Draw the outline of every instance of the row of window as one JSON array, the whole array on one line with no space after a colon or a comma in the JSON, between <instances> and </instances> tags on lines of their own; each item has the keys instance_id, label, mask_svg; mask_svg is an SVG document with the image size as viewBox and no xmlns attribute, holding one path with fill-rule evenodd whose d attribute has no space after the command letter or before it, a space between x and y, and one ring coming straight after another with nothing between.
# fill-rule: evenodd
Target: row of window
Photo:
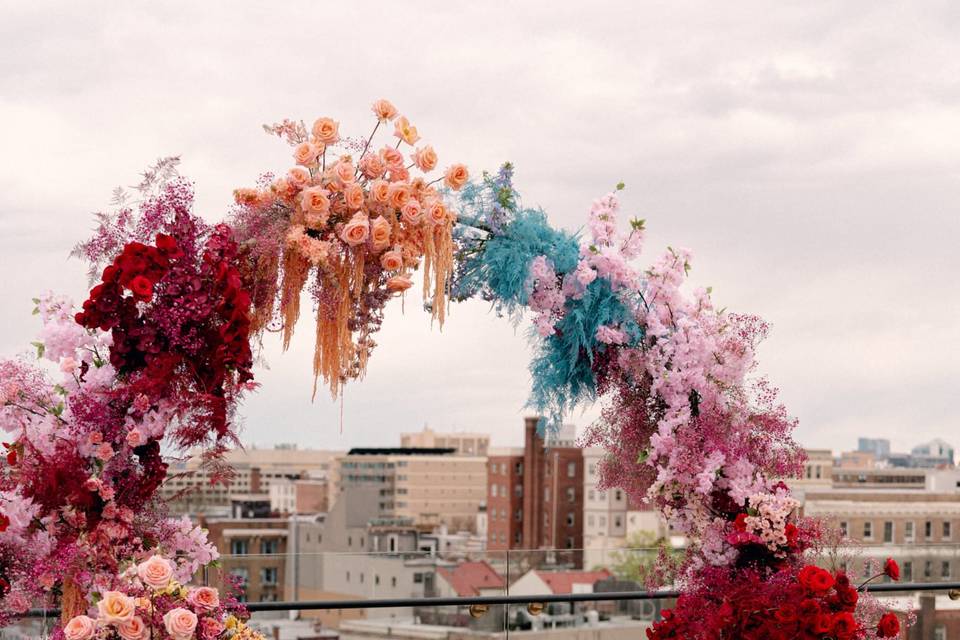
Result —
<instances>
[{"instance_id":1,"label":"row of window","mask_svg":"<svg viewBox=\"0 0 960 640\"><path fill-rule=\"evenodd\" d=\"M423 574L417 572L414 576L414 582L418 582L418 576L419 578L419 582L423 582ZM378 587L381 583L381 579L379 575L375 574L374 577L374 585ZM361 571L359 574L359 583L364 585L365 579L365 574ZM395 588L397 585L397 579L394 575L390 580L391 587ZM345 573L346 582L351 582L352 578L351 570Z\"/></svg>"},{"instance_id":2,"label":"row of window","mask_svg":"<svg viewBox=\"0 0 960 640\"><path fill-rule=\"evenodd\" d=\"M517 509L514 514L515 522L522 522L523 516L522 509ZM491 509L489 512L489 517L491 521L496 521L498 518L498 509ZM505 509L499 509L499 519L504 521L508 519L507 512Z\"/></svg>"},{"instance_id":3,"label":"row of window","mask_svg":"<svg viewBox=\"0 0 960 640\"><path fill-rule=\"evenodd\" d=\"M587 516L587 522L588 526L592 527L596 524L601 527L607 527L607 517L603 515L597 516L596 522L593 514ZM619 528L623 526L622 515L614 515L612 520L614 528Z\"/></svg>"},{"instance_id":4,"label":"row of window","mask_svg":"<svg viewBox=\"0 0 960 640\"><path fill-rule=\"evenodd\" d=\"M884 521L882 527L882 542L889 543L894 542L895 530L895 523L891 521ZM864 521L862 528L862 540L871 541L875 539L874 525L873 521ZM904 524L904 541L912 542L916 540L915 523L907 520ZM943 521L940 528L941 540L950 540L952 536L952 523L948 521ZM923 525L923 534L925 539L929 540L933 539L935 529L933 521L925 521ZM840 527L844 536L850 536L849 525L847 521L840 521Z\"/></svg>"},{"instance_id":5,"label":"row of window","mask_svg":"<svg viewBox=\"0 0 960 640\"><path fill-rule=\"evenodd\" d=\"M489 466L489 473L495 475L499 474L504 475L508 475L508 466L506 462L500 463L492 462ZM514 473L519 476L523 474L523 461L519 461L514 464Z\"/></svg>"},{"instance_id":6,"label":"row of window","mask_svg":"<svg viewBox=\"0 0 960 640\"><path fill-rule=\"evenodd\" d=\"M588 493L588 497L590 501L597 500L604 501L607 497L607 491L595 491L591 489ZM621 489L615 489L614 492L614 499L616 502L620 502L624 499L624 495Z\"/></svg>"},{"instance_id":7,"label":"row of window","mask_svg":"<svg viewBox=\"0 0 960 640\"><path fill-rule=\"evenodd\" d=\"M502 485L492 484L490 487L490 497L509 497L509 494L507 485ZM523 495L523 484L516 484L514 487L514 495L519 498Z\"/></svg>"},{"instance_id":8,"label":"row of window","mask_svg":"<svg viewBox=\"0 0 960 640\"><path fill-rule=\"evenodd\" d=\"M279 568L275 567L264 567L260 569L260 580L261 586L268 587L278 585ZM246 587L249 581L249 570L245 567L238 567L230 570L230 573L241 581L243 586Z\"/></svg>"},{"instance_id":9,"label":"row of window","mask_svg":"<svg viewBox=\"0 0 960 640\"><path fill-rule=\"evenodd\" d=\"M235 539L230 540L230 553L233 555L249 555L249 539ZM274 554L279 553L279 539L264 539L260 541L260 554Z\"/></svg>"}]
</instances>

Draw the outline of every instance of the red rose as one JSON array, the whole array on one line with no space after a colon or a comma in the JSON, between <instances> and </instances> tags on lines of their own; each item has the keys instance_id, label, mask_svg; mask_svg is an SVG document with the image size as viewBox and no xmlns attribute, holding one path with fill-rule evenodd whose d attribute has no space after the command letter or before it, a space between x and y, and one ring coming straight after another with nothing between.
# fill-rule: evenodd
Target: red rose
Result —
<instances>
[{"instance_id":1,"label":"red rose","mask_svg":"<svg viewBox=\"0 0 960 640\"><path fill-rule=\"evenodd\" d=\"M884 574L891 578L892 580L897 581L900 579L900 569L896 561L892 558L888 558L884 565Z\"/></svg>"},{"instance_id":2,"label":"red rose","mask_svg":"<svg viewBox=\"0 0 960 640\"><path fill-rule=\"evenodd\" d=\"M850 581L848 576L842 570L836 573L835 581L838 589L850 587Z\"/></svg>"},{"instance_id":3,"label":"red rose","mask_svg":"<svg viewBox=\"0 0 960 640\"><path fill-rule=\"evenodd\" d=\"M841 612L834 616L832 632L835 637L839 640L850 640L855 637L858 629L858 625L852 614L848 612Z\"/></svg>"},{"instance_id":4,"label":"red rose","mask_svg":"<svg viewBox=\"0 0 960 640\"><path fill-rule=\"evenodd\" d=\"M733 525L735 530L742 532L746 531L746 525L745 521L747 517L748 517L746 513L739 513L736 517Z\"/></svg>"},{"instance_id":5,"label":"red rose","mask_svg":"<svg viewBox=\"0 0 960 640\"><path fill-rule=\"evenodd\" d=\"M859 596L856 589L848 587L843 588L839 586L837 590L838 599L845 609L852 610L857 604Z\"/></svg>"},{"instance_id":6,"label":"red rose","mask_svg":"<svg viewBox=\"0 0 960 640\"><path fill-rule=\"evenodd\" d=\"M17 462L17 451L14 449L10 449L7 454L6 458L9 465L14 466Z\"/></svg>"},{"instance_id":7,"label":"red rose","mask_svg":"<svg viewBox=\"0 0 960 640\"><path fill-rule=\"evenodd\" d=\"M798 618L799 613L796 605L788 602L781 605L774 615L778 622L785 624L795 622Z\"/></svg>"},{"instance_id":8,"label":"red rose","mask_svg":"<svg viewBox=\"0 0 960 640\"><path fill-rule=\"evenodd\" d=\"M143 276L137 276L130 282L130 288L136 297L143 300L149 300L153 295L153 284L150 280Z\"/></svg>"},{"instance_id":9,"label":"red rose","mask_svg":"<svg viewBox=\"0 0 960 640\"><path fill-rule=\"evenodd\" d=\"M798 575L798 582L811 592L820 594L825 593L833 587L835 582L834 578L828 571L815 566L809 565L802 568Z\"/></svg>"},{"instance_id":10,"label":"red rose","mask_svg":"<svg viewBox=\"0 0 960 640\"><path fill-rule=\"evenodd\" d=\"M797 547L799 540L799 530L793 523L788 523L785 527L784 532L787 539L787 543L788 547L793 548Z\"/></svg>"},{"instance_id":11,"label":"red rose","mask_svg":"<svg viewBox=\"0 0 960 640\"><path fill-rule=\"evenodd\" d=\"M4 532L9 527L10 522L9 518L4 514L0 513L0 532Z\"/></svg>"},{"instance_id":12,"label":"red rose","mask_svg":"<svg viewBox=\"0 0 960 640\"><path fill-rule=\"evenodd\" d=\"M887 637L893 638L898 636L900 632L900 622L898 617L893 612L887 612L880 618L877 629L877 636L882 638Z\"/></svg>"}]
</instances>

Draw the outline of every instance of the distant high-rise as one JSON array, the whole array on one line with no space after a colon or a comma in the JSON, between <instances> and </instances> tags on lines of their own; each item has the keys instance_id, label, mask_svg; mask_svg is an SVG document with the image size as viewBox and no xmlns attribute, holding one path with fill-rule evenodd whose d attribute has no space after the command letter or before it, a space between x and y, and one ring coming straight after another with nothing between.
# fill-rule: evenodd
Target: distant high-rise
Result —
<instances>
[{"instance_id":1,"label":"distant high-rise","mask_svg":"<svg viewBox=\"0 0 960 640\"><path fill-rule=\"evenodd\" d=\"M437 432L426 426L419 432L401 433L401 448L453 448L458 455L480 456L486 456L489 448L490 434L467 432Z\"/></svg>"},{"instance_id":2,"label":"distant high-rise","mask_svg":"<svg viewBox=\"0 0 960 640\"><path fill-rule=\"evenodd\" d=\"M883 459L888 457L891 450L890 445L890 441L887 439L859 438L857 451L864 453L872 453L876 459Z\"/></svg>"}]
</instances>

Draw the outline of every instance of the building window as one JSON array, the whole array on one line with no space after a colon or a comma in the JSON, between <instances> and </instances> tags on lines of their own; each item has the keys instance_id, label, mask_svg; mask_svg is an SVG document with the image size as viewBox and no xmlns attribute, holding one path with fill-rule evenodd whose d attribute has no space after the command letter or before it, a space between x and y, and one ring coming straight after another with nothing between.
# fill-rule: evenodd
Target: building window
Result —
<instances>
[{"instance_id":1,"label":"building window","mask_svg":"<svg viewBox=\"0 0 960 640\"><path fill-rule=\"evenodd\" d=\"M588 493L588 497L590 501L594 501L595 499L595 491L591 489Z\"/></svg>"},{"instance_id":2,"label":"building window","mask_svg":"<svg viewBox=\"0 0 960 640\"><path fill-rule=\"evenodd\" d=\"M395 577L391 577L391 587L396 588L397 584L397 578Z\"/></svg>"},{"instance_id":3,"label":"building window","mask_svg":"<svg viewBox=\"0 0 960 640\"><path fill-rule=\"evenodd\" d=\"M230 570L231 575L235 577L245 589L247 585L249 580L249 572L247 568L235 568Z\"/></svg>"},{"instance_id":4,"label":"building window","mask_svg":"<svg viewBox=\"0 0 960 640\"><path fill-rule=\"evenodd\" d=\"M417 572L413 574L413 582L416 584L422 584L424 581L424 574L420 572Z\"/></svg>"},{"instance_id":5,"label":"building window","mask_svg":"<svg viewBox=\"0 0 960 640\"><path fill-rule=\"evenodd\" d=\"M567 466L567 474L569 478L576 478L576 468L577 466L575 462L569 462Z\"/></svg>"},{"instance_id":6,"label":"building window","mask_svg":"<svg viewBox=\"0 0 960 640\"><path fill-rule=\"evenodd\" d=\"M351 573L352 572L348 571L346 573L346 582L350 582L351 577Z\"/></svg>"},{"instance_id":7,"label":"building window","mask_svg":"<svg viewBox=\"0 0 960 640\"><path fill-rule=\"evenodd\" d=\"M902 579L908 582L913 580L913 572L912 561L906 561L902 563Z\"/></svg>"},{"instance_id":8,"label":"building window","mask_svg":"<svg viewBox=\"0 0 960 640\"><path fill-rule=\"evenodd\" d=\"M941 578L947 579L951 577L951 570L949 561L942 561L941 568Z\"/></svg>"},{"instance_id":9,"label":"building window","mask_svg":"<svg viewBox=\"0 0 960 640\"><path fill-rule=\"evenodd\" d=\"M933 525L932 521L925 521L925 536L927 539L931 539L933 535Z\"/></svg>"},{"instance_id":10,"label":"building window","mask_svg":"<svg viewBox=\"0 0 960 640\"><path fill-rule=\"evenodd\" d=\"M614 528L618 528L622 527L622 520L621 516L617 515L619 516L615 516L614 523Z\"/></svg>"},{"instance_id":11,"label":"building window","mask_svg":"<svg viewBox=\"0 0 960 640\"><path fill-rule=\"evenodd\" d=\"M889 521L884 522L883 535L883 542L888 543L893 543L893 522Z\"/></svg>"},{"instance_id":12,"label":"building window","mask_svg":"<svg viewBox=\"0 0 960 640\"><path fill-rule=\"evenodd\" d=\"M279 551L279 541L276 539L266 539L261 541L261 554L277 554Z\"/></svg>"},{"instance_id":13,"label":"building window","mask_svg":"<svg viewBox=\"0 0 960 640\"><path fill-rule=\"evenodd\" d=\"M544 501L546 502L550 502L550 488L545 486L544 491Z\"/></svg>"},{"instance_id":14,"label":"building window","mask_svg":"<svg viewBox=\"0 0 960 640\"><path fill-rule=\"evenodd\" d=\"M518 545L522 544L522 533L518 531L519 532L515 532L514 539L514 543Z\"/></svg>"},{"instance_id":15,"label":"building window","mask_svg":"<svg viewBox=\"0 0 960 640\"><path fill-rule=\"evenodd\" d=\"M863 523L863 538L866 540L873 540L873 535L872 522L868 521Z\"/></svg>"},{"instance_id":16,"label":"building window","mask_svg":"<svg viewBox=\"0 0 960 640\"><path fill-rule=\"evenodd\" d=\"M574 526L575 522L575 516L574 512L570 511L567 515L566 522L567 526Z\"/></svg>"},{"instance_id":17,"label":"building window","mask_svg":"<svg viewBox=\"0 0 960 640\"><path fill-rule=\"evenodd\" d=\"M839 524L842 536L846 537L849 535L848 530L848 522L842 520Z\"/></svg>"},{"instance_id":18,"label":"building window","mask_svg":"<svg viewBox=\"0 0 960 640\"><path fill-rule=\"evenodd\" d=\"M380 579L379 575L375 575L375 585L379 585L380 583Z\"/></svg>"},{"instance_id":19,"label":"building window","mask_svg":"<svg viewBox=\"0 0 960 640\"><path fill-rule=\"evenodd\" d=\"M568 549L573 549L574 547L574 538L572 537L567 537L566 540L565 547Z\"/></svg>"},{"instance_id":20,"label":"building window","mask_svg":"<svg viewBox=\"0 0 960 640\"><path fill-rule=\"evenodd\" d=\"M596 465L591 463L588 467L588 474L591 478L595 475L596 471Z\"/></svg>"},{"instance_id":21,"label":"building window","mask_svg":"<svg viewBox=\"0 0 960 640\"><path fill-rule=\"evenodd\" d=\"M587 522L588 526L593 527L595 523L595 518L592 514L587 517Z\"/></svg>"},{"instance_id":22,"label":"building window","mask_svg":"<svg viewBox=\"0 0 960 640\"><path fill-rule=\"evenodd\" d=\"M504 462L500 465L502 475L507 475L507 464L508 463Z\"/></svg>"},{"instance_id":23,"label":"building window","mask_svg":"<svg viewBox=\"0 0 960 640\"><path fill-rule=\"evenodd\" d=\"M516 475L522 475L523 471L523 463L521 462L516 462L515 465L515 471Z\"/></svg>"},{"instance_id":24,"label":"building window","mask_svg":"<svg viewBox=\"0 0 960 640\"><path fill-rule=\"evenodd\" d=\"M234 555L244 555L248 554L248 540L244 539L233 539L230 544L231 554Z\"/></svg>"},{"instance_id":25,"label":"building window","mask_svg":"<svg viewBox=\"0 0 960 640\"><path fill-rule=\"evenodd\" d=\"M523 493L523 485L519 484L518 484L514 486L516 487L514 492L516 497L522 497Z\"/></svg>"},{"instance_id":26,"label":"building window","mask_svg":"<svg viewBox=\"0 0 960 640\"><path fill-rule=\"evenodd\" d=\"M500 544L505 544L506 542L506 537L505 533L501 532L499 535L499 538Z\"/></svg>"},{"instance_id":27,"label":"building window","mask_svg":"<svg viewBox=\"0 0 960 640\"><path fill-rule=\"evenodd\" d=\"M934 630L934 637L933 635L934 640L947 640L948 637L946 627L943 625L938 625Z\"/></svg>"},{"instance_id":28,"label":"building window","mask_svg":"<svg viewBox=\"0 0 960 640\"><path fill-rule=\"evenodd\" d=\"M359 575L359 580L360 584L363 584L364 582L365 577L364 573L361 572Z\"/></svg>"},{"instance_id":29,"label":"building window","mask_svg":"<svg viewBox=\"0 0 960 640\"><path fill-rule=\"evenodd\" d=\"M347 543L348 541L348 547L352 547L352 536L348 536Z\"/></svg>"},{"instance_id":30,"label":"building window","mask_svg":"<svg viewBox=\"0 0 960 640\"><path fill-rule=\"evenodd\" d=\"M915 538L915 522L909 521L904 524L905 528L904 535L905 542L913 542Z\"/></svg>"},{"instance_id":31,"label":"building window","mask_svg":"<svg viewBox=\"0 0 960 640\"><path fill-rule=\"evenodd\" d=\"M567 499L569 503L576 503L576 490L572 487L567 487L566 491L567 495Z\"/></svg>"},{"instance_id":32,"label":"building window","mask_svg":"<svg viewBox=\"0 0 960 640\"><path fill-rule=\"evenodd\" d=\"M491 497L497 497L497 492L498 486L495 484L491 486Z\"/></svg>"},{"instance_id":33,"label":"building window","mask_svg":"<svg viewBox=\"0 0 960 640\"><path fill-rule=\"evenodd\" d=\"M622 501L623 497L622 491L620 489L616 489L618 490L615 490L615 495L614 499L618 502Z\"/></svg>"},{"instance_id":34,"label":"building window","mask_svg":"<svg viewBox=\"0 0 960 640\"><path fill-rule=\"evenodd\" d=\"M924 578L930 578L932 575L932 561L928 560L924 564Z\"/></svg>"},{"instance_id":35,"label":"building window","mask_svg":"<svg viewBox=\"0 0 960 640\"><path fill-rule=\"evenodd\" d=\"M260 572L260 576L261 584L265 586L276 586L278 583L278 567L263 567Z\"/></svg>"},{"instance_id":36,"label":"building window","mask_svg":"<svg viewBox=\"0 0 960 640\"><path fill-rule=\"evenodd\" d=\"M949 540L952 536L952 529L951 522L945 520L942 524L942 538L945 540Z\"/></svg>"},{"instance_id":37,"label":"building window","mask_svg":"<svg viewBox=\"0 0 960 640\"><path fill-rule=\"evenodd\" d=\"M517 509L515 513L515 521L518 522L522 522L523 512L522 514L522 509Z\"/></svg>"}]
</instances>

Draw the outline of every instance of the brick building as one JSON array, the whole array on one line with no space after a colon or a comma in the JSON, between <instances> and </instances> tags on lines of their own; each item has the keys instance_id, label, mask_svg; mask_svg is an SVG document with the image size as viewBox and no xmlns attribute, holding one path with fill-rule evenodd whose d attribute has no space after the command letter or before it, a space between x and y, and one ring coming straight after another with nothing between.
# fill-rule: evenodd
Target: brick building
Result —
<instances>
[{"instance_id":1,"label":"brick building","mask_svg":"<svg viewBox=\"0 0 960 640\"><path fill-rule=\"evenodd\" d=\"M284 576L286 561L288 529L288 520L279 518L201 518L200 525L208 529L208 537L221 553L220 566L210 570L207 579L211 585L223 590L225 586L225 574L231 574L240 578L245 588L244 598L252 602L283 600Z\"/></svg>"},{"instance_id":2,"label":"brick building","mask_svg":"<svg viewBox=\"0 0 960 640\"><path fill-rule=\"evenodd\" d=\"M525 423L525 448L502 451L491 450L488 460L488 487L487 494L488 516L488 552L494 553L507 550L570 549L581 549L583 545L584 464L582 450L568 441L546 442L537 430L538 418L526 418ZM579 557L572 562L579 565Z\"/></svg>"}]
</instances>

